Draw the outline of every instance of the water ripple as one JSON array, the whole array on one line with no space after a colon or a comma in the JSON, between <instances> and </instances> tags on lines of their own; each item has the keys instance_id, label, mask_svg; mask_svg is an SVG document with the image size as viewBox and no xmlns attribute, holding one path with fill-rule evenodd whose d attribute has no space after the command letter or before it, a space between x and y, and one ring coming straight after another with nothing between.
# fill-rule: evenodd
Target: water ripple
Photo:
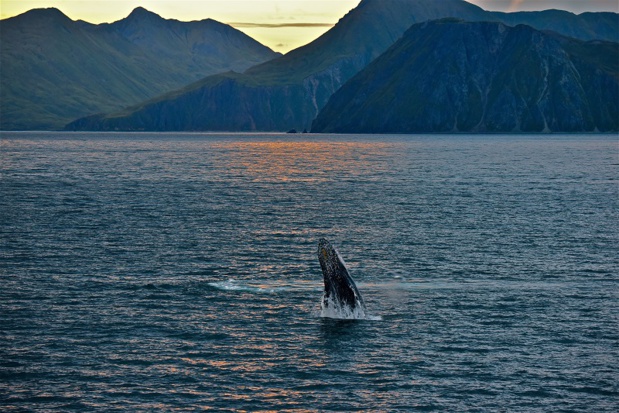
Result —
<instances>
[{"instance_id":1,"label":"water ripple","mask_svg":"<svg viewBox=\"0 0 619 413\"><path fill-rule=\"evenodd\" d=\"M0 409L11 411L364 411L572 411L615 412L618 406L619 322L617 141L615 136L327 136L168 134L95 134L3 133L0 151L0 365ZM323 283L314 250L321 235L330 238L342 253L371 313L382 320L338 320L319 317Z\"/></svg>"}]
</instances>

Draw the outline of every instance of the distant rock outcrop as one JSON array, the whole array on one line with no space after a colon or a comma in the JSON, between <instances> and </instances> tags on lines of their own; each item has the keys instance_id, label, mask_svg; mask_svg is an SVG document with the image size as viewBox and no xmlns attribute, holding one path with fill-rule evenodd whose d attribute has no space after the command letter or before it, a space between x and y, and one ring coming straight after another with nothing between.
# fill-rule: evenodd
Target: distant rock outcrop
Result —
<instances>
[{"instance_id":1,"label":"distant rock outcrop","mask_svg":"<svg viewBox=\"0 0 619 413\"><path fill-rule=\"evenodd\" d=\"M29 129L61 129L69 121L93 113L114 111L183 86L209 75L232 70L241 71L280 55L231 27L213 20L186 22L165 19L142 8L137 8L126 18L111 24L94 25L81 21L73 21L56 9L36 9L15 17L2 20L0 27L0 130Z\"/></svg>"},{"instance_id":2,"label":"distant rock outcrop","mask_svg":"<svg viewBox=\"0 0 619 413\"><path fill-rule=\"evenodd\" d=\"M514 132L587 132L619 130L619 43L599 41L584 42L547 32L541 32L524 25L510 27L500 23L471 23L451 19L415 25L392 47L334 94L313 124L312 132L359 133Z\"/></svg>"}]
</instances>

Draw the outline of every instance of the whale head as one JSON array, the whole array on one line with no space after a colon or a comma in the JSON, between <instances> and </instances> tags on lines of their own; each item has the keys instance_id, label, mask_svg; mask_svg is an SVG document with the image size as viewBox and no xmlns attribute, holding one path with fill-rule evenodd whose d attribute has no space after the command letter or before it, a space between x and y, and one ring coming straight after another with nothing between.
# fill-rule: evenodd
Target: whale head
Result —
<instances>
[{"instance_id":1,"label":"whale head","mask_svg":"<svg viewBox=\"0 0 619 413\"><path fill-rule=\"evenodd\" d=\"M353 312L364 312L364 305L363 300L343 260L335 248L325 238L319 240L317 253L323 274L324 284L323 308L331 306L335 306Z\"/></svg>"}]
</instances>

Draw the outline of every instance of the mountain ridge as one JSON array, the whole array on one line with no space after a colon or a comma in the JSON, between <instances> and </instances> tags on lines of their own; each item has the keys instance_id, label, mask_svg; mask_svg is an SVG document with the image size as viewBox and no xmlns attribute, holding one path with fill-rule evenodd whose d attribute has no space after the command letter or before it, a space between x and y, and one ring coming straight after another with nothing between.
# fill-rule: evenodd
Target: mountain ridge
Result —
<instances>
[{"instance_id":1,"label":"mountain ridge","mask_svg":"<svg viewBox=\"0 0 619 413\"><path fill-rule=\"evenodd\" d=\"M562 11L539 14L522 14L511 16L505 13L489 12L462 0L447 0L439 2L428 0L365 0L347 14L329 31L314 41L281 57L250 68L241 75L216 75L217 78L197 82L181 91L175 91L116 113L95 115L77 120L68 125L67 129L122 130L200 130L223 131L285 131L293 128L298 130L309 129L312 122L334 92L388 48L414 23L436 18L455 17L476 21L487 19L497 20L508 18L517 21L538 16L566 16L579 22L579 17L571 13ZM576 28L562 24L561 20L553 17L544 25L577 33L585 38L591 38L589 22ZM619 28L609 34L605 28L600 36L619 39ZM177 122L179 115L188 120L186 124ZM231 116L230 111L238 112Z\"/></svg>"},{"instance_id":2,"label":"mountain ridge","mask_svg":"<svg viewBox=\"0 0 619 413\"><path fill-rule=\"evenodd\" d=\"M453 8L472 18L483 10L469 3L458 0L444 0L438 8L432 0L417 0L421 7L411 8L412 0L390 0L387 9L382 1L364 0L354 9L341 18L336 25L316 40L285 55L251 68L240 76L214 75L226 79L205 81L209 86L200 90L185 90L187 94L185 99L176 92L169 92L174 98L170 102L169 109L165 109L164 95L151 105L146 102L137 106L138 112L128 114L128 119L121 119L119 113L96 115L77 120L68 125L67 129L140 130L177 130L170 125L179 125L175 117L182 116L186 117L185 112L192 111L191 123L182 125L182 130L213 130L218 131L245 130L279 131L294 128L300 130L309 129L312 121L334 91L391 45L415 21L418 14L433 17L451 13ZM237 123L226 123L223 119L242 119ZM224 95L226 100L207 101ZM231 116L230 111L239 112ZM193 85L200 87L199 81Z\"/></svg>"},{"instance_id":3,"label":"mountain ridge","mask_svg":"<svg viewBox=\"0 0 619 413\"><path fill-rule=\"evenodd\" d=\"M129 16L116 22L96 25L79 20L74 22L57 8L31 10L18 16L3 20L0 26L0 63L2 67L0 74L0 130L29 129L60 129L79 114L86 115L96 112L117 110L180 87L208 75L231 70L242 70L280 55L233 28L210 19L185 23L174 20L167 20L142 8L135 9ZM132 26L133 34L127 31Z\"/></svg>"}]
</instances>

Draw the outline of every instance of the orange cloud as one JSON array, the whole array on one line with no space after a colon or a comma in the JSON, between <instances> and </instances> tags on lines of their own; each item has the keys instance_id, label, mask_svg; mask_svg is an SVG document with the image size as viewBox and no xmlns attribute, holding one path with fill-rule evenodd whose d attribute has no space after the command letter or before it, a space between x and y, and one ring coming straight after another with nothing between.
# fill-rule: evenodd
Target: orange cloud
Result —
<instances>
[{"instance_id":1,"label":"orange cloud","mask_svg":"<svg viewBox=\"0 0 619 413\"><path fill-rule=\"evenodd\" d=\"M519 10L521 5L523 2L523 0L512 0L510 5L507 11L510 12L518 11Z\"/></svg>"}]
</instances>

